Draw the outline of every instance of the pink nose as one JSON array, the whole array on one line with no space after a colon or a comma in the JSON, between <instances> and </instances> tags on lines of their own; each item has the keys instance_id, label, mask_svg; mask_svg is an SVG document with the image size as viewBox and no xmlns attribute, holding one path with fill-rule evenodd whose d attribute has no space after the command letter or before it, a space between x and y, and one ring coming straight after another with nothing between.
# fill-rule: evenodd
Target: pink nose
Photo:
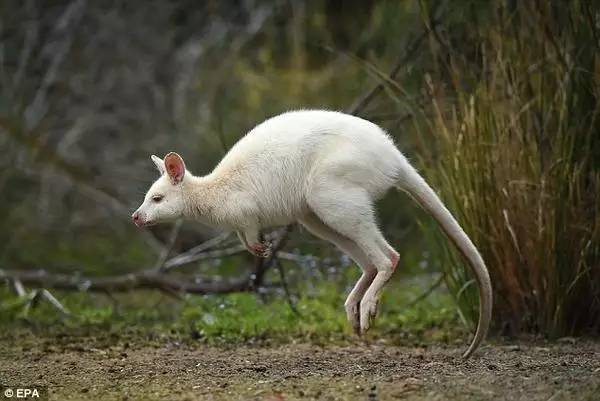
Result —
<instances>
[{"instance_id":1,"label":"pink nose","mask_svg":"<svg viewBox=\"0 0 600 401\"><path fill-rule=\"evenodd\" d=\"M135 223L138 223L140 220L140 216L138 212L134 212L136 213L133 213L132 218Z\"/></svg>"}]
</instances>

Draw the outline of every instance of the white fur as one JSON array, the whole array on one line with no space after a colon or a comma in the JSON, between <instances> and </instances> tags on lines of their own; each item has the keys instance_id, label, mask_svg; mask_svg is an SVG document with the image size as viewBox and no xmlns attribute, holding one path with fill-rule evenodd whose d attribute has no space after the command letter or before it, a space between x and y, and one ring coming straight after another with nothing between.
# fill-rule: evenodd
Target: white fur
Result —
<instances>
[{"instance_id":1,"label":"white fur","mask_svg":"<svg viewBox=\"0 0 600 401\"><path fill-rule=\"evenodd\" d=\"M208 176L196 177L186 170L182 182L173 184L160 159L152 157L162 175L151 187L137 213L139 225L169 221L182 216L236 231L250 252L264 257L270 254L270 245L258 241L261 228L299 222L314 234L335 244L350 256L363 269L363 275L348 297L346 309L349 320L357 331L366 332L375 313L381 289L391 276L400 257L383 237L376 225L373 202L394 186L409 193L439 221L445 231L469 261L479 283L482 302L479 325L474 341L465 355L470 355L485 336L491 315L491 289L486 268L475 247L438 198L380 127L357 117L337 112L316 110L288 112L263 122L238 141L213 171ZM151 199L162 194L163 200L157 203Z\"/></svg>"}]
</instances>

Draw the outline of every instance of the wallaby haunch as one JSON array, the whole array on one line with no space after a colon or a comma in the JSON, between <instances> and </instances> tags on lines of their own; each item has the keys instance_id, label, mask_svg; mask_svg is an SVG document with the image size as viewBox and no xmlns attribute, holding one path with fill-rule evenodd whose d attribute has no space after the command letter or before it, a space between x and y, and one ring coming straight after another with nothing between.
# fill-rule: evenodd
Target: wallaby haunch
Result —
<instances>
[{"instance_id":1,"label":"wallaby haunch","mask_svg":"<svg viewBox=\"0 0 600 401\"><path fill-rule=\"evenodd\" d=\"M486 335L490 323L492 310L492 290L488 271L477 249L435 193L396 147L388 135L378 126L361 118L337 112L316 110L287 112L263 122L238 141L211 173L202 177L195 176L186 170L183 159L177 153L169 153L162 159L151 156L162 176L149 189L142 204L132 217L137 226L145 226L185 217L237 232L240 239L250 252L261 257L270 256L271 244L259 241L261 228L298 222L315 235L336 245L359 265L363 273L345 302L346 315L356 332L362 333L368 330L376 311L381 290L393 273L399 261L399 254L389 245L376 224L373 203L392 187L405 191L432 215L468 262L479 285L480 307L478 326L472 343L464 354L465 359L474 352Z\"/></svg>"}]
</instances>

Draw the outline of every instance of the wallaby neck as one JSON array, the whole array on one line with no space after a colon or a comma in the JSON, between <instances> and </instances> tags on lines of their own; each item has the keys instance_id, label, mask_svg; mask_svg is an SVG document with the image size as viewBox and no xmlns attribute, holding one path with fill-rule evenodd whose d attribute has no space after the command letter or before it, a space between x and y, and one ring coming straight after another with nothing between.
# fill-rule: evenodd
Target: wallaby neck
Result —
<instances>
[{"instance_id":1,"label":"wallaby neck","mask_svg":"<svg viewBox=\"0 0 600 401\"><path fill-rule=\"evenodd\" d=\"M227 190L218 179L217 181L212 173L205 176L195 176L191 175L184 180L182 189L185 203L184 217L196 220L214 223L216 216L216 211L220 204L222 205L225 200L226 194L223 193Z\"/></svg>"}]
</instances>

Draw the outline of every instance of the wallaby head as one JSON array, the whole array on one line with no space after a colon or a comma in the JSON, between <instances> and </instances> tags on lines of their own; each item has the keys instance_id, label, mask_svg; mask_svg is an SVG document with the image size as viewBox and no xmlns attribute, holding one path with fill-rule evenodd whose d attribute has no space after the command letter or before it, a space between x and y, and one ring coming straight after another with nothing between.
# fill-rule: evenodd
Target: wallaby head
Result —
<instances>
[{"instance_id":1,"label":"wallaby head","mask_svg":"<svg viewBox=\"0 0 600 401\"><path fill-rule=\"evenodd\" d=\"M135 224L139 227L152 225L175 220L183 215L185 204L185 198L184 194L185 186L185 180L190 178L191 174L186 171L185 164L181 156L176 153L172 152L166 155L163 160L154 155L151 158L161 175L152 185L146 194L143 202L139 208L133 213L132 218Z\"/></svg>"}]
</instances>

